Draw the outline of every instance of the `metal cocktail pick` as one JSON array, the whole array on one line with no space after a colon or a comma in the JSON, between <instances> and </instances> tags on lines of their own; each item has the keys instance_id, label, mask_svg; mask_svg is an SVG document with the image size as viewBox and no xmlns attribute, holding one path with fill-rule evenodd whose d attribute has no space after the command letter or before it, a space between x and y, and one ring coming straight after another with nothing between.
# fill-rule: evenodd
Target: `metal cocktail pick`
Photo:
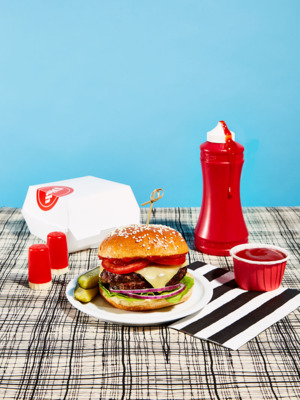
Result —
<instances>
[{"instance_id":1,"label":"metal cocktail pick","mask_svg":"<svg viewBox=\"0 0 300 400\"><path fill-rule=\"evenodd\" d=\"M153 203L157 201L158 200L163 197L164 193L163 189L159 188L160 189L156 189L151 193L150 198L150 200L142 204L142 206L144 206L150 203L151 203L150 208L149 206L148 216L146 224L147 226L149 223L151 214L153 206ZM157 193L157 197L155 197L156 195Z\"/></svg>"}]
</instances>

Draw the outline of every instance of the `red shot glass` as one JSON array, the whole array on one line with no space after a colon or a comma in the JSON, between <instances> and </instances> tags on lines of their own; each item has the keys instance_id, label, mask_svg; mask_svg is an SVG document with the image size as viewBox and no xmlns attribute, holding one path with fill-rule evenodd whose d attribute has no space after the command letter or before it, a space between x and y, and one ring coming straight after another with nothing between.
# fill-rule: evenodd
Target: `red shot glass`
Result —
<instances>
[{"instance_id":1,"label":"red shot glass","mask_svg":"<svg viewBox=\"0 0 300 400\"><path fill-rule=\"evenodd\" d=\"M28 260L28 275L29 287L35 290L41 290L49 288L51 286L52 280L50 262L49 250L47 244L35 244L29 247Z\"/></svg>"},{"instance_id":2,"label":"red shot glass","mask_svg":"<svg viewBox=\"0 0 300 400\"><path fill-rule=\"evenodd\" d=\"M60 275L68 272L68 252L67 241L65 233L61 232L52 232L47 235L47 244L49 248L51 270L52 274L56 275Z\"/></svg>"}]
</instances>

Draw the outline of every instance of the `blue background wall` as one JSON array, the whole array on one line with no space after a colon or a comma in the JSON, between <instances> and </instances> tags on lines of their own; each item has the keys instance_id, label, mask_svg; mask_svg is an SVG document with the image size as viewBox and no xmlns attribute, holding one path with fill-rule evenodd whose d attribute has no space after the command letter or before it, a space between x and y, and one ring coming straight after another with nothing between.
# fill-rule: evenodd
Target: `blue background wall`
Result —
<instances>
[{"instance_id":1,"label":"blue background wall","mask_svg":"<svg viewBox=\"0 0 300 400\"><path fill-rule=\"evenodd\" d=\"M130 184L139 203L146 201L154 188L164 187L165 195L158 206L201 206L202 180L199 159L199 145L206 140L206 133L222 118L236 134L236 139L246 147L241 186L242 205L247 206L299 205L299 152L300 148L299 117L299 76L300 4L299 0L271 1L158 0L150 1L109 0L69 1L28 1L0 1L0 132L1 140L0 205L21 207L29 185L88 175Z\"/></svg>"}]
</instances>

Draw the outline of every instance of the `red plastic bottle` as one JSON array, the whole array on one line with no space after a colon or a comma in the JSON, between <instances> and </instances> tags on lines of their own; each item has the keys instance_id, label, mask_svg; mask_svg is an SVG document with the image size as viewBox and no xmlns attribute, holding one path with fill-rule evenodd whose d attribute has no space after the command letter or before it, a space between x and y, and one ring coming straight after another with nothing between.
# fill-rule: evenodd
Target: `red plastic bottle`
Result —
<instances>
[{"instance_id":1,"label":"red plastic bottle","mask_svg":"<svg viewBox=\"0 0 300 400\"><path fill-rule=\"evenodd\" d=\"M196 224L194 240L196 248L204 253L214 255L228 255L231 248L239 244L248 243L248 231L243 216L240 198L240 181L244 157L243 158L244 147L240 144L234 141L233 135L227 127L224 121L220 121L215 129L207 134L207 141L200 146L201 153L200 157L202 169L203 181L203 195L201 209L197 225Z\"/></svg>"}]
</instances>

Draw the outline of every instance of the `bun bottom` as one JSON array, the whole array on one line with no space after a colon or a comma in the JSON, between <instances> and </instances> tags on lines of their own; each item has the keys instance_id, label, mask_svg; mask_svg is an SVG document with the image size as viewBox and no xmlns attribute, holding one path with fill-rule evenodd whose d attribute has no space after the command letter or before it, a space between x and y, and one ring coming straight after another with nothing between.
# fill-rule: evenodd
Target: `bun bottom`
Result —
<instances>
[{"instance_id":1,"label":"bun bottom","mask_svg":"<svg viewBox=\"0 0 300 400\"><path fill-rule=\"evenodd\" d=\"M180 303L187 301L190 297L193 291L193 287L185 294L179 302L175 303L171 303L164 299L144 299L140 300L135 298L134 301L129 301L124 298L121 298L116 296L112 297L108 297L103 289L99 287L100 293L105 300L113 306L120 309L130 311L148 311L173 306Z\"/></svg>"}]
</instances>

